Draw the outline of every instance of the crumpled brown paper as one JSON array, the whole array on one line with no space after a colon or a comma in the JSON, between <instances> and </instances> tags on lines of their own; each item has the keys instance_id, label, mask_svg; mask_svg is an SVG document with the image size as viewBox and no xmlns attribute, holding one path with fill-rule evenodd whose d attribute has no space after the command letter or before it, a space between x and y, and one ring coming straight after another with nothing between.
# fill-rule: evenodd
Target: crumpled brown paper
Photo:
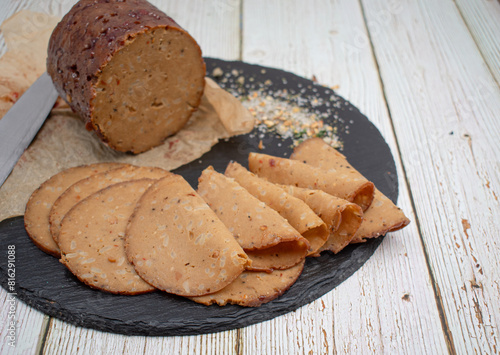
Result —
<instances>
[{"instance_id":1,"label":"crumpled brown paper","mask_svg":"<svg viewBox=\"0 0 500 355\"><path fill-rule=\"evenodd\" d=\"M102 143L93 132L87 131L83 122L61 101L55 107L30 146L25 152L0 190L0 221L11 216L22 215L30 195L40 184L54 174L67 168L84 164L109 161L124 162L142 166L155 166L171 170L199 158L221 139L249 132L255 123L253 117L238 99L222 89L210 79L206 78L205 92L201 105L184 128L175 135L168 138L164 144L141 154L133 155L114 151ZM23 11L8 19L1 28L9 50L0 60L0 118L4 115L17 99L45 70L46 49L49 37L58 20L47 15ZM37 26L37 35L33 35L33 31L25 31L26 26Z\"/></svg>"}]
</instances>

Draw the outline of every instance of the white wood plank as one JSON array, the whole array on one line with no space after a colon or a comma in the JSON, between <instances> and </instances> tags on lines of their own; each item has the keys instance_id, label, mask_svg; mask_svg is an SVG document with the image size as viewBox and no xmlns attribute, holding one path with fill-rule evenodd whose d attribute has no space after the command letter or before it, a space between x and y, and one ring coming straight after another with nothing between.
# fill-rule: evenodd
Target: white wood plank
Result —
<instances>
[{"instance_id":1,"label":"white wood plank","mask_svg":"<svg viewBox=\"0 0 500 355\"><path fill-rule=\"evenodd\" d=\"M70 325L56 319L52 319L44 349L44 353L51 354L127 354L167 355L169 354L176 355L205 354L209 355L224 354L231 354L236 344L236 331L230 331L213 334L193 336L159 337L128 336L102 332Z\"/></svg>"},{"instance_id":2,"label":"white wood plank","mask_svg":"<svg viewBox=\"0 0 500 355\"><path fill-rule=\"evenodd\" d=\"M455 0L459 10L463 17L473 37L497 83L500 85L500 2L496 1L479 1Z\"/></svg>"},{"instance_id":3,"label":"white wood plank","mask_svg":"<svg viewBox=\"0 0 500 355\"><path fill-rule=\"evenodd\" d=\"M500 310L499 283L500 253L498 217L500 213L498 197L500 193L500 148L499 133L500 91L476 46L453 1L399 1L399 11L381 23L377 22L377 15L386 9L386 1L363 1L363 6L384 85L386 95L420 223L422 235L437 286L454 348L458 353L498 353Z\"/></svg>"},{"instance_id":4,"label":"white wood plank","mask_svg":"<svg viewBox=\"0 0 500 355\"><path fill-rule=\"evenodd\" d=\"M397 149L385 103L376 65L374 61L361 10L357 2L347 1L284 2L254 1L244 3L243 17L243 60L288 70L308 78L315 75L320 83L330 86L339 86L337 92L355 105L377 125L390 146L398 166L400 199L399 204L412 220L412 224L402 231L389 235L368 262L350 278L327 295L291 314L242 330L242 349L244 354L273 352L281 354L293 353L299 349L301 353L412 353L425 354L446 353L447 347L415 219L399 162ZM262 341L266 334L273 334L273 341ZM419 312L424 309L426 314L418 317Z\"/></svg>"},{"instance_id":5,"label":"white wood plank","mask_svg":"<svg viewBox=\"0 0 500 355\"><path fill-rule=\"evenodd\" d=\"M193 36L199 44L202 50L203 56L218 58L226 60L234 60L239 59L240 53L240 0L221 0L205 1L201 0L177 1L154 0L150 2L166 13Z\"/></svg>"},{"instance_id":6,"label":"white wood plank","mask_svg":"<svg viewBox=\"0 0 500 355\"><path fill-rule=\"evenodd\" d=\"M41 341L41 337L48 321L48 317L23 303L14 295L10 295L2 288L0 288L0 302L1 306L0 315L0 324L2 324L0 331L0 353L5 355L10 354L35 354L38 346ZM9 328L11 321L15 323L15 331L13 334Z\"/></svg>"}]
</instances>

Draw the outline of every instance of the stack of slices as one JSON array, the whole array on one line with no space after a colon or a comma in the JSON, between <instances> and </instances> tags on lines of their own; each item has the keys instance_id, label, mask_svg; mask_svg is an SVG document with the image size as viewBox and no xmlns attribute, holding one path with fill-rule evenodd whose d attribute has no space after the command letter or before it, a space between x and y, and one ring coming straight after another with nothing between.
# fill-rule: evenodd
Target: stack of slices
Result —
<instances>
[{"instance_id":1,"label":"stack of slices","mask_svg":"<svg viewBox=\"0 0 500 355\"><path fill-rule=\"evenodd\" d=\"M180 176L158 168L112 163L103 163L71 168L57 174L42 184L32 195L26 207L25 226L29 236L40 249L56 257L86 285L111 293L133 295L158 290L185 297L202 304L233 304L254 307L270 301L281 295L298 279L304 267L306 257L314 257L325 251L337 253L351 243L358 243L404 227L410 222L399 209L348 163L345 157L319 139L311 139L299 145L289 159L254 153L249 154L249 169L230 161L223 175L210 167L201 172L197 192Z\"/></svg>"}]
</instances>

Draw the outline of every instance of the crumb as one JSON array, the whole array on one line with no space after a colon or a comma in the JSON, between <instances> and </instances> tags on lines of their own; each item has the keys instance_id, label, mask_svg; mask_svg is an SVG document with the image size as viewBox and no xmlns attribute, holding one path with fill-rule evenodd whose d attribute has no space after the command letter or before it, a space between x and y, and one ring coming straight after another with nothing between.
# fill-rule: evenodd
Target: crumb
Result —
<instances>
[{"instance_id":1,"label":"crumb","mask_svg":"<svg viewBox=\"0 0 500 355\"><path fill-rule=\"evenodd\" d=\"M212 76L215 77L221 77L224 73L221 68L217 67L216 69L215 67L212 73Z\"/></svg>"}]
</instances>

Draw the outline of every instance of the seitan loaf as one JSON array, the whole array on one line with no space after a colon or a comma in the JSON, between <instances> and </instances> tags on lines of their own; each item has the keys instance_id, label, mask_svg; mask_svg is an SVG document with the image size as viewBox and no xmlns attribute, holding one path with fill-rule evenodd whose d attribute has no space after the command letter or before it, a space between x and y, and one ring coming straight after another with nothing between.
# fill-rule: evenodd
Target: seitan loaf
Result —
<instances>
[{"instance_id":1,"label":"seitan loaf","mask_svg":"<svg viewBox=\"0 0 500 355\"><path fill-rule=\"evenodd\" d=\"M113 149L125 152L140 153L160 144L169 136L180 130L200 103L204 87L205 66L200 48L194 39L172 19L145 0L118 1L114 0L80 0L63 18L52 33L48 48L47 69L59 94L86 123L87 129L92 130Z\"/></svg>"}]
</instances>

